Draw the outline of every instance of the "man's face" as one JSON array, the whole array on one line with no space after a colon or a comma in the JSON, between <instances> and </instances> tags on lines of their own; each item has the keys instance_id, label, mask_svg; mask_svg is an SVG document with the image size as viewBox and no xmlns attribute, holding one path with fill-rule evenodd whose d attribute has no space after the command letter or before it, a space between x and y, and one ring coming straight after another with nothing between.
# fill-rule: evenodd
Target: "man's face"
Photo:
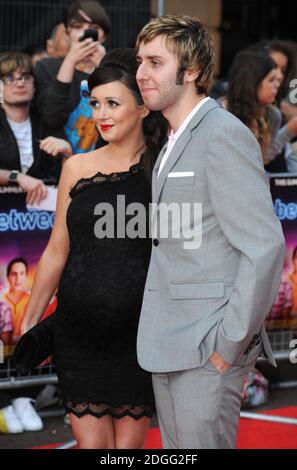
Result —
<instances>
[{"instance_id":1,"label":"man's face","mask_svg":"<svg viewBox=\"0 0 297 470\"><path fill-rule=\"evenodd\" d=\"M71 21L67 28L67 31L70 43L74 42L78 42L83 35L86 29L93 29L97 30L98 34L98 42L103 43L105 39L105 34L101 26L93 22L91 18L82 10L79 10L80 15L83 20L81 21L74 21L76 20Z\"/></svg>"},{"instance_id":2,"label":"man's face","mask_svg":"<svg viewBox=\"0 0 297 470\"><path fill-rule=\"evenodd\" d=\"M15 262L11 267L8 277L9 288L10 292L21 292L26 290L27 278L26 266L21 262Z\"/></svg>"},{"instance_id":3,"label":"man's face","mask_svg":"<svg viewBox=\"0 0 297 470\"><path fill-rule=\"evenodd\" d=\"M27 71L23 69L17 69L16 71L1 77L3 84L4 104L17 106L26 105L32 101L34 93L34 83L33 76Z\"/></svg>"},{"instance_id":4,"label":"man's face","mask_svg":"<svg viewBox=\"0 0 297 470\"><path fill-rule=\"evenodd\" d=\"M67 29L67 31L70 43L77 42L79 42L80 39L83 35L85 30L89 29L93 29L97 30L98 34L98 39L101 44L103 42L105 38L105 34L102 28L98 25L94 23L90 22L73 22Z\"/></svg>"},{"instance_id":5,"label":"man's face","mask_svg":"<svg viewBox=\"0 0 297 470\"><path fill-rule=\"evenodd\" d=\"M184 84L177 85L177 79L178 63L177 58L174 53L169 50L166 45L164 36L158 36L147 44L141 43L139 49L137 56L138 56L139 65L136 77L146 107L154 111L161 111L165 114L173 106L178 106L178 100L182 97L184 89Z\"/></svg>"}]
</instances>

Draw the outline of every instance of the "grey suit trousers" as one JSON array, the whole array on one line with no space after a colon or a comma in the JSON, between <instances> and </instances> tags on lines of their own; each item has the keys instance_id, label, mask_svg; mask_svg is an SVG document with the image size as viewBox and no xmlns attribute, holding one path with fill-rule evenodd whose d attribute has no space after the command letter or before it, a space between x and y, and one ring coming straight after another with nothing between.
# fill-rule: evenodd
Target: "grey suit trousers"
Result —
<instances>
[{"instance_id":1,"label":"grey suit trousers","mask_svg":"<svg viewBox=\"0 0 297 470\"><path fill-rule=\"evenodd\" d=\"M182 371L165 373L153 373L153 386L156 399L158 416L162 439L163 449L234 449L236 445L236 440L243 388L248 371L253 367L257 358L247 366L231 366L225 373L219 373L213 365L208 361L204 366ZM253 352L257 357L261 350L261 346L257 346Z\"/></svg>"}]
</instances>

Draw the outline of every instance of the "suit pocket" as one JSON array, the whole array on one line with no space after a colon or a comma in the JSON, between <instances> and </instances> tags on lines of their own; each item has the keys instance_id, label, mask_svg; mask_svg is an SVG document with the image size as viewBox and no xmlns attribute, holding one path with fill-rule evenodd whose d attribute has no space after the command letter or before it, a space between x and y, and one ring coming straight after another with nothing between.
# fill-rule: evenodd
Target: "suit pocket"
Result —
<instances>
[{"instance_id":1,"label":"suit pocket","mask_svg":"<svg viewBox=\"0 0 297 470\"><path fill-rule=\"evenodd\" d=\"M171 299L181 300L186 299L205 299L220 298L224 297L225 292L224 283L223 281L201 281L199 282L188 283L182 282L171 282L169 286L169 290Z\"/></svg>"},{"instance_id":2,"label":"suit pocket","mask_svg":"<svg viewBox=\"0 0 297 470\"><path fill-rule=\"evenodd\" d=\"M183 176L176 176L180 173L169 173L169 174L166 179L165 186L168 187L182 187L193 186L195 183L195 175Z\"/></svg>"},{"instance_id":3,"label":"suit pocket","mask_svg":"<svg viewBox=\"0 0 297 470\"><path fill-rule=\"evenodd\" d=\"M250 368L254 366L259 356L261 355L263 348L262 340L259 338L255 345L253 345L253 347L242 353L233 361L232 365L240 367L250 367Z\"/></svg>"}]
</instances>

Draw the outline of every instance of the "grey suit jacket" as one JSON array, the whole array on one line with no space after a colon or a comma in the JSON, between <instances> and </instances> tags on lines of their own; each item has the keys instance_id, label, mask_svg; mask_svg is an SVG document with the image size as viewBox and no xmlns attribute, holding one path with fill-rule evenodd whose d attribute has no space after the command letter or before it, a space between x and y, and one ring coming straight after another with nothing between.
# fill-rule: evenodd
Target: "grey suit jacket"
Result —
<instances>
[{"instance_id":1,"label":"grey suit jacket","mask_svg":"<svg viewBox=\"0 0 297 470\"><path fill-rule=\"evenodd\" d=\"M165 372L183 370L203 365L215 350L230 364L243 366L253 361L259 353L259 342L263 345L264 353L275 366L275 363L263 323L272 305L280 283L285 250L284 239L280 223L274 213L269 186L263 167L260 148L252 133L233 115L220 107L211 99L200 108L176 143L158 178L157 173L166 148L161 151L153 171L152 194L154 203L179 204L196 203L202 207L202 229L193 214L181 223L180 237L176 237L176 228L166 236L156 236L153 242L151 259L145 288L137 341L138 360L143 369L155 372ZM185 248L188 235L183 225L188 224L202 240L198 248ZM162 215L157 213L154 219L157 229L162 225Z\"/></svg>"}]
</instances>

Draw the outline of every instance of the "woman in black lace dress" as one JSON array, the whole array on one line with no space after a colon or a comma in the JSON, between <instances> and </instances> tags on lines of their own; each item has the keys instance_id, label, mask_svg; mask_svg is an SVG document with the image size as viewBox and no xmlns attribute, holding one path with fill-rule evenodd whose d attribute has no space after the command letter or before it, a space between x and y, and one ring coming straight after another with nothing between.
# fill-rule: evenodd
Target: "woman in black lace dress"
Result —
<instances>
[{"instance_id":1,"label":"woman in black lace dress","mask_svg":"<svg viewBox=\"0 0 297 470\"><path fill-rule=\"evenodd\" d=\"M133 49L119 49L107 54L100 66L89 78L90 102L97 127L107 145L87 154L73 156L65 163L59 187L55 223L49 243L39 263L23 327L23 332L36 324L58 284L58 305L54 330L54 357L60 385L70 417L74 435L80 448L143 448L147 428L154 409L154 400L150 374L142 370L136 360L136 336L144 287L150 256L151 242L148 236L151 168L166 135L167 127L161 116L148 111L143 104L135 79L137 65Z\"/></svg>"}]
</instances>

